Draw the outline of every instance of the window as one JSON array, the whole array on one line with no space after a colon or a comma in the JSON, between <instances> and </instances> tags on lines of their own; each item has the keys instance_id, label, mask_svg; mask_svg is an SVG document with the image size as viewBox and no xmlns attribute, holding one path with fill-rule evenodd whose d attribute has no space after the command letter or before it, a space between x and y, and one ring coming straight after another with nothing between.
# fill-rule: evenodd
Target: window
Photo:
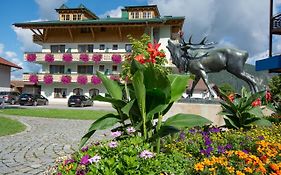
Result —
<instances>
[{"instance_id":1,"label":"window","mask_svg":"<svg viewBox=\"0 0 281 175\"><path fill-rule=\"evenodd\" d=\"M112 50L118 50L118 45L116 44L114 44L112 48Z\"/></svg>"},{"instance_id":2,"label":"window","mask_svg":"<svg viewBox=\"0 0 281 175\"><path fill-rule=\"evenodd\" d=\"M77 20L81 20L82 18L82 14L78 14L77 16Z\"/></svg>"},{"instance_id":3,"label":"window","mask_svg":"<svg viewBox=\"0 0 281 175\"><path fill-rule=\"evenodd\" d=\"M103 72L105 68L105 66L103 65L99 65L99 71Z\"/></svg>"},{"instance_id":4,"label":"window","mask_svg":"<svg viewBox=\"0 0 281 175\"><path fill-rule=\"evenodd\" d=\"M49 69L51 74L63 74L64 72L64 65L50 65Z\"/></svg>"},{"instance_id":5,"label":"window","mask_svg":"<svg viewBox=\"0 0 281 175\"><path fill-rule=\"evenodd\" d=\"M65 16L65 20L70 20L70 15L68 14L66 15Z\"/></svg>"},{"instance_id":6,"label":"window","mask_svg":"<svg viewBox=\"0 0 281 175\"><path fill-rule=\"evenodd\" d=\"M112 65L112 71L117 71L117 65Z\"/></svg>"},{"instance_id":7,"label":"window","mask_svg":"<svg viewBox=\"0 0 281 175\"><path fill-rule=\"evenodd\" d=\"M132 44L125 44L125 48L126 52L131 52L132 50Z\"/></svg>"},{"instance_id":8,"label":"window","mask_svg":"<svg viewBox=\"0 0 281 175\"><path fill-rule=\"evenodd\" d=\"M67 90L66 88L54 88L54 98L66 98Z\"/></svg>"},{"instance_id":9,"label":"window","mask_svg":"<svg viewBox=\"0 0 281 175\"><path fill-rule=\"evenodd\" d=\"M51 53L64 53L65 51L65 45L51 45Z\"/></svg>"},{"instance_id":10,"label":"window","mask_svg":"<svg viewBox=\"0 0 281 175\"><path fill-rule=\"evenodd\" d=\"M143 18L147 18L147 12L143 12Z\"/></svg>"},{"instance_id":11,"label":"window","mask_svg":"<svg viewBox=\"0 0 281 175\"><path fill-rule=\"evenodd\" d=\"M93 45L78 45L78 52L83 53L88 52L92 53L93 51Z\"/></svg>"},{"instance_id":12,"label":"window","mask_svg":"<svg viewBox=\"0 0 281 175\"><path fill-rule=\"evenodd\" d=\"M77 15L75 14L73 14L73 20L77 20Z\"/></svg>"},{"instance_id":13,"label":"window","mask_svg":"<svg viewBox=\"0 0 281 175\"><path fill-rule=\"evenodd\" d=\"M138 19L139 17L139 12L135 12L135 18Z\"/></svg>"},{"instance_id":14,"label":"window","mask_svg":"<svg viewBox=\"0 0 281 175\"><path fill-rule=\"evenodd\" d=\"M131 18L134 19L135 17L134 12L131 12Z\"/></svg>"},{"instance_id":15,"label":"window","mask_svg":"<svg viewBox=\"0 0 281 175\"><path fill-rule=\"evenodd\" d=\"M98 95L99 95L99 90L95 88L94 89L90 89L89 92L90 97L92 97L92 98Z\"/></svg>"},{"instance_id":16,"label":"window","mask_svg":"<svg viewBox=\"0 0 281 175\"><path fill-rule=\"evenodd\" d=\"M77 70L78 74L93 74L93 66L91 65L78 65L78 72Z\"/></svg>"},{"instance_id":17,"label":"window","mask_svg":"<svg viewBox=\"0 0 281 175\"><path fill-rule=\"evenodd\" d=\"M147 13L147 18L152 18L152 15L150 11L148 12Z\"/></svg>"},{"instance_id":18,"label":"window","mask_svg":"<svg viewBox=\"0 0 281 175\"><path fill-rule=\"evenodd\" d=\"M61 16L61 20L65 20L65 15L63 13Z\"/></svg>"},{"instance_id":19,"label":"window","mask_svg":"<svg viewBox=\"0 0 281 175\"><path fill-rule=\"evenodd\" d=\"M100 44L99 50L105 50L105 45L104 44Z\"/></svg>"},{"instance_id":20,"label":"window","mask_svg":"<svg viewBox=\"0 0 281 175\"><path fill-rule=\"evenodd\" d=\"M151 12L149 11L145 11L147 12L143 12L143 18L148 19L148 18L152 18Z\"/></svg>"},{"instance_id":21,"label":"window","mask_svg":"<svg viewBox=\"0 0 281 175\"><path fill-rule=\"evenodd\" d=\"M76 95L83 95L83 89L79 88L75 88L74 90L73 88L73 93Z\"/></svg>"}]
</instances>

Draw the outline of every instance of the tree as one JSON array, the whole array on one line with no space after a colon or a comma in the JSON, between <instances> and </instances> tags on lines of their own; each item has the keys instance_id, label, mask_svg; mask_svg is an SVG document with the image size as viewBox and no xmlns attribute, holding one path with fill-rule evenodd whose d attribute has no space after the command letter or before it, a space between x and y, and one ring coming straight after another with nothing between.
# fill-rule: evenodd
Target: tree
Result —
<instances>
[{"instance_id":1,"label":"tree","mask_svg":"<svg viewBox=\"0 0 281 175\"><path fill-rule=\"evenodd\" d=\"M269 83L269 87L272 94L272 97L274 101L280 102L281 100L281 75L279 75L272 77L272 78Z\"/></svg>"}]
</instances>

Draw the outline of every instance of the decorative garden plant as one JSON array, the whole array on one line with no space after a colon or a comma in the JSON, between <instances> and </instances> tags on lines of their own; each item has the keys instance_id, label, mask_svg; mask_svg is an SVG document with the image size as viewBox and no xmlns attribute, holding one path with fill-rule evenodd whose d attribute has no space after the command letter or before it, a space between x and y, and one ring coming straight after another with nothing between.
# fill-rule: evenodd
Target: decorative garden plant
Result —
<instances>
[{"instance_id":1,"label":"decorative garden plant","mask_svg":"<svg viewBox=\"0 0 281 175\"><path fill-rule=\"evenodd\" d=\"M143 50L148 53L142 53L130 59L130 73L131 77L129 83L125 82L125 86L118 84L118 82L111 80L103 74L97 71L97 75L101 80L108 93L104 96L97 96L95 100L111 103L117 114L115 113L108 114L93 122L87 133L83 137L81 141L80 148L84 145L91 136L98 130L110 128L119 123L117 127L111 130L125 131L129 127L134 127L143 137L145 141L156 143L157 152L159 152L160 146L160 138L166 135L177 132L182 128L206 125L211 123L210 121L200 116L191 114L178 114L169 118L164 123L163 117L180 97L185 90L189 79L189 75L183 75L169 74L157 65L157 59L164 59L163 52L158 51L159 44L146 43L147 49ZM133 44L133 48L137 46Z\"/></svg>"}]
</instances>

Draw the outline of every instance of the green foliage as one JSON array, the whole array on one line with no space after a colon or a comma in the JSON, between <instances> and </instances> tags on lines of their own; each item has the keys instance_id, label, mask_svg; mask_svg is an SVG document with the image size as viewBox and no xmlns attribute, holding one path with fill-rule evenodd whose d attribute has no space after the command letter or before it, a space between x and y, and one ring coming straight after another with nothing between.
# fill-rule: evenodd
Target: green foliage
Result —
<instances>
[{"instance_id":1,"label":"green foliage","mask_svg":"<svg viewBox=\"0 0 281 175\"><path fill-rule=\"evenodd\" d=\"M239 129L240 128L250 128L252 124L253 125L258 125L267 126L272 124L267 120L265 119L264 118L262 111L260 107L261 104L257 105L253 105L253 102L265 96L265 92L259 92L255 94L250 94L252 93L247 92L245 88L242 88L241 92L241 96L240 98L236 98L232 101L228 97L227 95L222 92L221 91L221 95L224 100L221 104L222 110L219 114L223 115L226 127Z\"/></svg>"},{"instance_id":2,"label":"green foliage","mask_svg":"<svg viewBox=\"0 0 281 175\"><path fill-rule=\"evenodd\" d=\"M228 83L224 83L220 85L219 86L220 90L222 91L227 95L233 94L235 91L233 87Z\"/></svg>"},{"instance_id":3,"label":"green foliage","mask_svg":"<svg viewBox=\"0 0 281 175\"><path fill-rule=\"evenodd\" d=\"M273 77L272 78L269 83L270 90L272 94L273 100L277 102L281 102L281 75L279 75L281 74L277 75Z\"/></svg>"},{"instance_id":4,"label":"green foliage","mask_svg":"<svg viewBox=\"0 0 281 175\"><path fill-rule=\"evenodd\" d=\"M121 89L120 85L119 85L100 73L97 74L101 79L105 87L109 93L104 97L98 96L94 99L102 101L110 102L113 107L117 111L117 115L112 114L101 118L93 123L87 134L84 135L81 142L80 147L82 147L91 136L99 129L106 129L111 127L117 122L121 125L112 130L125 131L127 127L132 126L143 136L146 141L156 141L158 152L160 148L160 132L169 134L174 132L178 129L182 128L185 126L195 126L210 123L210 121L200 116L183 114L169 118L169 123L162 122L162 118L168 111L171 108L172 104L180 98L187 84L189 76L185 75L168 75L157 68L151 63L145 66L134 60L132 61L131 72L134 73L132 77L132 84L126 85L128 90L126 94L130 95L124 99L120 99ZM154 125L154 119L158 119L157 126ZM172 131L170 128L177 128ZM117 92L113 92L115 88ZM128 118L129 120L125 123Z\"/></svg>"}]
</instances>

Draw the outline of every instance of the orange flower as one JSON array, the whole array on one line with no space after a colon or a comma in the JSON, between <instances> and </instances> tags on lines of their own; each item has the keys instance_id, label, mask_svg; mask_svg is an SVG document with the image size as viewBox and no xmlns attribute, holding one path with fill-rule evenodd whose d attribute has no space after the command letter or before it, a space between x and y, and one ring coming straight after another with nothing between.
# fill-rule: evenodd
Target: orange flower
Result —
<instances>
[{"instance_id":1,"label":"orange flower","mask_svg":"<svg viewBox=\"0 0 281 175\"><path fill-rule=\"evenodd\" d=\"M253 103L252 101L252 105L253 107L260 106L261 106L261 99L260 98L256 99Z\"/></svg>"},{"instance_id":2,"label":"orange flower","mask_svg":"<svg viewBox=\"0 0 281 175\"><path fill-rule=\"evenodd\" d=\"M270 92L268 91L266 91L265 98L266 98L266 102L271 101L272 97Z\"/></svg>"},{"instance_id":3,"label":"orange flower","mask_svg":"<svg viewBox=\"0 0 281 175\"><path fill-rule=\"evenodd\" d=\"M161 52L160 52L159 56L162 58L166 57L165 53Z\"/></svg>"},{"instance_id":4,"label":"orange flower","mask_svg":"<svg viewBox=\"0 0 281 175\"><path fill-rule=\"evenodd\" d=\"M203 171L204 170L204 166L203 163L199 163L195 164L195 170L198 171Z\"/></svg>"},{"instance_id":5,"label":"orange flower","mask_svg":"<svg viewBox=\"0 0 281 175\"><path fill-rule=\"evenodd\" d=\"M230 94L229 96L228 94L228 99L232 102L233 102L235 98L235 94Z\"/></svg>"},{"instance_id":6,"label":"orange flower","mask_svg":"<svg viewBox=\"0 0 281 175\"><path fill-rule=\"evenodd\" d=\"M278 171L279 169L279 167L275 164L270 164L270 168L275 171Z\"/></svg>"},{"instance_id":7,"label":"orange flower","mask_svg":"<svg viewBox=\"0 0 281 175\"><path fill-rule=\"evenodd\" d=\"M160 48L161 43L156 43L156 41L154 41L154 44L150 43L148 43L148 47L147 50L150 54L150 58L153 59L157 58L156 57L156 56L160 56L160 52L158 50L159 46Z\"/></svg>"},{"instance_id":8,"label":"orange flower","mask_svg":"<svg viewBox=\"0 0 281 175\"><path fill-rule=\"evenodd\" d=\"M145 59L143 55L144 54L140 54L136 56L135 59L137 61L141 63L142 64L146 63L145 62Z\"/></svg>"}]
</instances>

